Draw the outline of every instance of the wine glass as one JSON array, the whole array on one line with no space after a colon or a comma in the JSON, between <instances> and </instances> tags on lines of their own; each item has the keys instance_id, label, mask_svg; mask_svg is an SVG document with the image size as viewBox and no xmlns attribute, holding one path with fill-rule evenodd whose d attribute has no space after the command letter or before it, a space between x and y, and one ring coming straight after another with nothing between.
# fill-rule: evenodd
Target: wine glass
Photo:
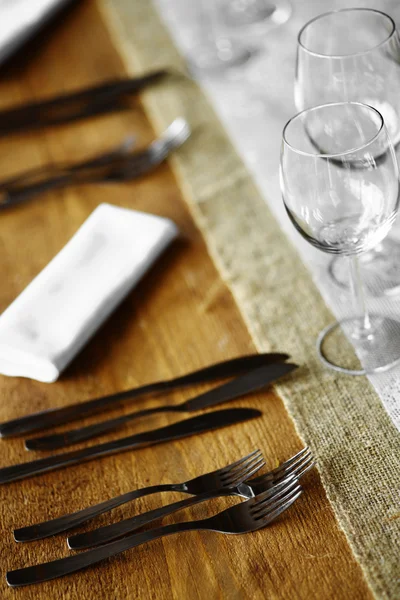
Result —
<instances>
[{"instance_id":1,"label":"wine glass","mask_svg":"<svg viewBox=\"0 0 400 600\"><path fill-rule=\"evenodd\" d=\"M200 31L200 39L193 44L193 38L189 46L188 57L189 63L194 70L202 73L217 74L228 69L240 67L248 62L254 54L255 49L234 36L225 22L223 7L220 0L200 0L194 8L195 12L194 19ZM193 6L189 2L184 10L188 10Z\"/></svg>"},{"instance_id":2,"label":"wine glass","mask_svg":"<svg viewBox=\"0 0 400 600\"><path fill-rule=\"evenodd\" d=\"M290 18L292 11L291 3L287 0L224 0L223 7L223 11L225 23L231 28L239 33L247 30L253 34L264 33L266 29L285 23Z\"/></svg>"},{"instance_id":3,"label":"wine glass","mask_svg":"<svg viewBox=\"0 0 400 600\"><path fill-rule=\"evenodd\" d=\"M400 360L400 323L378 314L368 314L365 305L358 265L358 257L361 253L369 251L384 239L396 218L399 201L398 167L395 153L382 116L376 109L359 102L341 102L322 105L301 112L291 119L284 127L280 168L281 189L286 210L294 226L309 243L324 252L347 257L350 286L353 295L354 313L352 317L328 327L319 336L317 347L320 358L327 366L349 374L362 374L386 370ZM352 342L365 370L353 370L336 363L323 348L327 338L340 325Z\"/></svg>"},{"instance_id":4,"label":"wine glass","mask_svg":"<svg viewBox=\"0 0 400 600\"><path fill-rule=\"evenodd\" d=\"M377 10L357 8L341 10L320 15L306 24L299 32L295 84L295 103L298 110L334 101L359 101L375 107L383 116L394 146L400 148L400 42L398 33L391 17ZM389 237L361 258L360 265L367 288L372 295L394 294L400 291L400 240ZM329 272L336 283L346 288L347 270L345 262L338 257L330 263Z\"/></svg>"}]
</instances>

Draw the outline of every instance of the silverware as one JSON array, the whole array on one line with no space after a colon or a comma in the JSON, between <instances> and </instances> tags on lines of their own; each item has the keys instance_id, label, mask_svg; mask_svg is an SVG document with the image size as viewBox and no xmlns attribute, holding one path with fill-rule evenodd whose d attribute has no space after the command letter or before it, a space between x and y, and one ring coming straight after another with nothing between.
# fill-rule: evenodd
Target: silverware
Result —
<instances>
[{"instance_id":1,"label":"silverware","mask_svg":"<svg viewBox=\"0 0 400 600\"><path fill-rule=\"evenodd\" d=\"M215 388L179 404L173 405L169 404L134 412L111 419L73 430L65 431L61 433L43 437L30 439L25 441L25 447L29 450L51 450L63 448L69 445L88 440L108 432L113 431L136 419L159 413L170 412L193 412L227 402L266 386L297 368L297 365L289 363L276 363L274 364L260 367Z\"/></svg>"},{"instance_id":2,"label":"silverware","mask_svg":"<svg viewBox=\"0 0 400 600\"><path fill-rule=\"evenodd\" d=\"M137 533L91 550L54 561L8 572L6 578L9 586L15 587L43 582L69 574L93 565L101 561L147 542L169 535L186 531L204 530L230 534L236 534L245 533L261 529L273 521L293 504L302 493L301 487L296 481L284 491L274 489L272 496L270 489L244 502L229 508L208 519L173 524L143 532Z\"/></svg>"},{"instance_id":3,"label":"silverware","mask_svg":"<svg viewBox=\"0 0 400 600\"><path fill-rule=\"evenodd\" d=\"M0 111L0 134L7 135L15 132L57 125L129 107L125 102L129 96L139 92L151 85L159 82L169 74L166 70L159 70L137 77L107 81L98 85L87 87L71 93L65 93L42 101L23 104L13 108Z\"/></svg>"},{"instance_id":4,"label":"silverware","mask_svg":"<svg viewBox=\"0 0 400 600\"><path fill-rule=\"evenodd\" d=\"M212 472L204 474L182 483L155 485L131 491L72 513L57 518L14 530L14 539L18 542L27 542L46 538L78 526L104 513L141 497L157 493L168 492L178 492L193 495L197 495L223 487L224 483L230 478L232 474L254 455L256 451L229 465ZM262 477L268 477L272 485L281 479L292 473L296 474L296 469L301 467L311 454L307 447ZM257 478L251 481L257 483Z\"/></svg>"},{"instance_id":5,"label":"silverware","mask_svg":"<svg viewBox=\"0 0 400 600\"><path fill-rule=\"evenodd\" d=\"M70 172L81 171L90 168L99 167L110 164L113 162L131 154L136 142L136 137L133 135L127 135L123 141L114 148L103 153L94 156L79 162L66 162L50 163L33 168L0 181L0 193L6 193L10 190L37 184L56 175L64 175Z\"/></svg>"},{"instance_id":6,"label":"silverware","mask_svg":"<svg viewBox=\"0 0 400 600\"><path fill-rule=\"evenodd\" d=\"M108 183L127 181L148 173L165 160L171 151L180 147L190 136L190 127L184 118L176 118L164 133L144 150L121 156L110 161L110 163L92 165L54 174L46 179L25 185L14 184L3 191L0 197L0 208L2 209L19 204L41 193L71 185L99 182Z\"/></svg>"},{"instance_id":7,"label":"silverware","mask_svg":"<svg viewBox=\"0 0 400 600\"><path fill-rule=\"evenodd\" d=\"M237 477L237 481L224 486L217 490L207 491L194 497L179 501L145 513L87 532L67 538L67 542L70 549L79 550L107 543L134 531L141 527L161 518L210 499L225 496L235 495L248 499L271 488L281 489L288 485L288 481L294 479L299 480L315 463L309 450L301 460L291 468L281 471L279 475L273 475L269 473L260 476L255 479L248 479L251 475Z\"/></svg>"},{"instance_id":8,"label":"silverware","mask_svg":"<svg viewBox=\"0 0 400 600\"><path fill-rule=\"evenodd\" d=\"M171 425L94 446L88 448L55 455L49 457L7 467L0 468L0 483L7 483L86 461L120 452L139 448L189 436L234 424L261 416L261 412L254 409L238 408L215 411L180 421Z\"/></svg>"},{"instance_id":9,"label":"silverware","mask_svg":"<svg viewBox=\"0 0 400 600\"><path fill-rule=\"evenodd\" d=\"M101 411L114 408L120 404L147 394L170 391L187 386L235 376L260 366L284 361L289 358L287 354L277 353L266 353L262 354L254 354L235 358L217 363L172 379L159 381L147 384L121 392L55 409L50 409L14 419L0 424L0 437L10 437L52 427L60 424L64 424Z\"/></svg>"},{"instance_id":10,"label":"silverware","mask_svg":"<svg viewBox=\"0 0 400 600\"><path fill-rule=\"evenodd\" d=\"M141 153L137 152L132 158L128 157L111 166L110 170L100 177L100 181L107 183L118 182L130 180L146 173L163 162L172 151L180 147L191 136L191 130L187 121L181 117L175 119L163 133L144 150Z\"/></svg>"}]
</instances>

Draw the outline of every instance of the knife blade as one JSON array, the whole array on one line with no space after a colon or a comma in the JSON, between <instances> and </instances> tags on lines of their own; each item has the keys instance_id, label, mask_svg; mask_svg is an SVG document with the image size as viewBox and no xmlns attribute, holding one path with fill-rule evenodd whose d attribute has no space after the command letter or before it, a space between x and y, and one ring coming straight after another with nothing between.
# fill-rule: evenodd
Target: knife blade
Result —
<instances>
[{"instance_id":1,"label":"knife blade","mask_svg":"<svg viewBox=\"0 0 400 600\"><path fill-rule=\"evenodd\" d=\"M154 382L136 388L70 405L57 409L51 409L30 414L26 416L4 422L0 426L0 437L10 437L52 427L60 424L64 424L103 410L109 410L122 403L150 393L169 391L190 385L231 377L263 365L286 361L288 354L278 353L264 353L238 357L217 363L172 379Z\"/></svg>"},{"instance_id":2,"label":"knife blade","mask_svg":"<svg viewBox=\"0 0 400 600\"><path fill-rule=\"evenodd\" d=\"M25 447L29 450L54 450L94 438L107 432L113 431L136 419L150 415L166 412L193 412L214 406L237 398L266 386L297 368L297 365L290 363L277 363L271 365L263 366L242 375L224 384L176 405L166 405L134 412L87 426L53 435L30 439L25 441Z\"/></svg>"},{"instance_id":3,"label":"knife blade","mask_svg":"<svg viewBox=\"0 0 400 600\"><path fill-rule=\"evenodd\" d=\"M87 87L74 92L57 95L42 101L35 101L0 111L0 135L11 134L22 130L35 129L42 127L61 124L117 110L125 107L123 102L127 96L140 91L150 85L159 81L167 75L169 71L161 69L142 76L108 81L92 86Z\"/></svg>"},{"instance_id":4,"label":"knife blade","mask_svg":"<svg viewBox=\"0 0 400 600\"><path fill-rule=\"evenodd\" d=\"M105 443L96 445L85 449L55 455L49 457L7 467L0 469L0 484L8 483L91 460L125 451L132 450L194 435L246 421L261 416L261 411L249 408L232 408L204 414L181 421L170 425Z\"/></svg>"}]
</instances>

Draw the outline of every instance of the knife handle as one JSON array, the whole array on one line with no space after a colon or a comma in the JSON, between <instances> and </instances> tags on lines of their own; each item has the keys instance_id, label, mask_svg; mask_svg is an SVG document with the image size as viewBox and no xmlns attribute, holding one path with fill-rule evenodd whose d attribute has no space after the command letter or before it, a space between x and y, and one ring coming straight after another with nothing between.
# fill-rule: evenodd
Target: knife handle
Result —
<instances>
[{"instance_id":1,"label":"knife handle","mask_svg":"<svg viewBox=\"0 0 400 600\"><path fill-rule=\"evenodd\" d=\"M221 410L180 421L171 425L106 443L96 445L85 449L59 454L49 457L0 469L0 484L7 483L86 461L120 452L134 449L140 447L182 438L261 416L261 412L255 409L238 408Z\"/></svg>"},{"instance_id":2,"label":"knife handle","mask_svg":"<svg viewBox=\"0 0 400 600\"><path fill-rule=\"evenodd\" d=\"M43 101L23 104L15 108L0 111L0 133L4 134L27 129L59 124L91 116L116 109L121 106L121 102L125 96L137 92L151 84L156 82L168 74L167 70L162 69L150 73L143 76L118 80L108 81L99 85L87 87L76 92L62 94Z\"/></svg>"},{"instance_id":3,"label":"knife handle","mask_svg":"<svg viewBox=\"0 0 400 600\"><path fill-rule=\"evenodd\" d=\"M284 361L288 358L288 354L276 353L264 353L239 357L214 364L179 377L168 380L160 381L148 384L122 392L66 406L66 407L39 412L15 419L0 424L0 437L10 437L48 428L73 421L94 413L113 408L124 401L131 400L143 395L158 392L164 392L195 384L204 383L218 379L228 378L261 366Z\"/></svg>"}]
</instances>

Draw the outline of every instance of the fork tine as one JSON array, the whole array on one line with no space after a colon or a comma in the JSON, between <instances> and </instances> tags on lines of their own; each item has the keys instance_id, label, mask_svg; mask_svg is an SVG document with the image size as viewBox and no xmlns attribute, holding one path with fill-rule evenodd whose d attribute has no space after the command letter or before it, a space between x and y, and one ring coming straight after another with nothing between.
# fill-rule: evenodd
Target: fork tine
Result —
<instances>
[{"instance_id":1,"label":"fork tine","mask_svg":"<svg viewBox=\"0 0 400 600\"><path fill-rule=\"evenodd\" d=\"M301 469L300 468L296 471L295 476L299 479L307 472L316 465L316 461L311 457L309 461L304 465L303 465Z\"/></svg>"},{"instance_id":2,"label":"fork tine","mask_svg":"<svg viewBox=\"0 0 400 600\"><path fill-rule=\"evenodd\" d=\"M295 466L290 472L290 474L295 475L298 479L299 477L299 473L303 474L311 468L315 464L315 460L311 454L309 456L305 458L302 462Z\"/></svg>"},{"instance_id":3,"label":"fork tine","mask_svg":"<svg viewBox=\"0 0 400 600\"><path fill-rule=\"evenodd\" d=\"M266 474L254 479L252 483L257 483L263 481L268 477L272 480L276 478L281 474L286 472L286 474L290 472L297 464L302 462L306 456L311 455L310 448L309 450L308 445L295 455L279 465L279 466L273 469Z\"/></svg>"},{"instance_id":4,"label":"fork tine","mask_svg":"<svg viewBox=\"0 0 400 600\"><path fill-rule=\"evenodd\" d=\"M269 489L255 496L253 505L253 509L257 510L260 505L264 503L273 501L277 498L279 498L287 493L295 487L299 485L299 482L297 478L292 476L287 479L282 481L279 485Z\"/></svg>"},{"instance_id":5,"label":"fork tine","mask_svg":"<svg viewBox=\"0 0 400 600\"><path fill-rule=\"evenodd\" d=\"M257 449L240 459L218 470L221 474L221 475L227 472L231 472L231 470L240 465L251 458L257 454L257 455L261 455L261 450Z\"/></svg>"},{"instance_id":6,"label":"fork tine","mask_svg":"<svg viewBox=\"0 0 400 600\"><path fill-rule=\"evenodd\" d=\"M277 494L271 498L262 500L257 502L258 496L255 497L256 503L251 506L250 510L251 514L254 518L258 518L263 515L264 515L269 511L275 510L275 508L298 492L302 488L299 483L295 480L284 490L282 490Z\"/></svg>"},{"instance_id":7,"label":"fork tine","mask_svg":"<svg viewBox=\"0 0 400 600\"><path fill-rule=\"evenodd\" d=\"M299 464L301 464L311 456L311 451L307 446L303 451L299 453L281 465L281 469L276 469L273 474L279 475L280 472L284 472L287 474L293 472Z\"/></svg>"},{"instance_id":8,"label":"fork tine","mask_svg":"<svg viewBox=\"0 0 400 600\"><path fill-rule=\"evenodd\" d=\"M286 469L290 467L295 463L299 462L303 459L305 455L309 454L311 452L308 446L305 446L304 448L294 455L285 461L275 469L273 470L277 472L280 470L285 469Z\"/></svg>"},{"instance_id":9,"label":"fork tine","mask_svg":"<svg viewBox=\"0 0 400 600\"><path fill-rule=\"evenodd\" d=\"M221 480L224 484L227 483L233 479L239 477L248 470L255 464L260 462L264 462L264 459L261 453L256 455L238 467L235 468L221 476Z\"/></svg>"},{"instance_id":10,"label":"fork tine","mask_svg":"<svg viewBox=\"0 0 400 600\"><path fill-rule=\"evenodd\" d=\"M295 480L289 484L286 489L282 489L271 497L256 503L251 509L251 513L254 518L257 518L265 513L266 510L274 509L274 507L282 501L290 497L294 493L302 489L297 480Z\"/></svg>"},{"instance_id":11,"label":"fork tine","mask_svg":"<svg viewBox=\"0 0 400 600\"><path fill-rule=\"evenodd\" d=\"M254 520L260 521L262 526L264 526L273 521L277 519L278 516L289 508L299 497L303 491L301 487L300 489L291 495L291 496L281 500L276 506L273 510L269 509L264 516L260 516Z\"/></svg>"},{"instance_id":12,"label":"fork tine","mask_svg":"<svg viewBox=\"0 0 400 600\"><path fill-rule=\"evenodd\" d=\"M270 498L276 495L278 491L286 489L293 484L294 481L298 483L298 479L293 475L289 475L264 491L260 492L261 493L256 493L255 498L258 498L259 500L266 499Z\"/></svg>"},{"instance_id":13,"label":"fork tine","mask_svg":"<svg viewBox=\"0 0 400 600\"><path fill-rule=\"evenodd\" d=\"M224 483L229 481L233 477L243 472L243 470L247 469L255 463L263 459L262 453L260 453L247 460L243 464L220 475L221 482Z\"/></svg>"},{"instance_id":14,"label":"fork tine","mask_svg":"<svg viewBox=\"0 0 400 600\"><path fill-rule=\"evenodd\" d=\"M258 460L247 465L241 471L233 473L230 478L228 477L225 483L232 486L247 479L257 472L261 468L266 464L264 460L261 456Z\"/></svg>"},{"instance_id":15,"label":"fork tine","mask_svg":"<svg viewBox=\"0 0 400 600\"><path fill-rule=\"evenodd\" d=\"M287 469L279 473L272 478L274 483L282 480L289 476L294 476L298 478L298 473L303 471L305 467L314 462L314 457L310 454L308 454L303 457L301 461L294 463Z\"/></svg>"}]
</instances>

